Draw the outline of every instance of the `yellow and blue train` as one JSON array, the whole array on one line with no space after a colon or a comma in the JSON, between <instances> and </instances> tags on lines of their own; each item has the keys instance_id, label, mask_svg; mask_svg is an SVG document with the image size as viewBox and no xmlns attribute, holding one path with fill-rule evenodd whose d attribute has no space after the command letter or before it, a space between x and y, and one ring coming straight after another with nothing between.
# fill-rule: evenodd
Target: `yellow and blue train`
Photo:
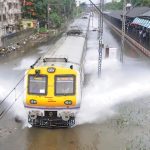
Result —
<instances>
[{"instance_id":1,"label":"yellow and blue train","mask_svg":"<svg viewBox=\"0 0 150 150\"><path fill-rule=\"evenodd\" d=\"M50 128L53 127L70 127L75 125L75 119L76 115L80 108L82 95L82 88L84 80L84 60L86 49L87 37L87 33L89 25L89 18L85 19L87 20L81 18L76 20L71 26L68 32L67 36L63 37L64 39L61 45L52 53L47 54L42 58L41 58L33 65L32 65L30 69L26 71L25 86L26 90L25 95L24 105L27 111L28 115L28 122L33 126L42 127L46 127ZM78 31L76 30L79 26ZM82 32L77 32L80 30Z\"/></svg>"}]
</instances>

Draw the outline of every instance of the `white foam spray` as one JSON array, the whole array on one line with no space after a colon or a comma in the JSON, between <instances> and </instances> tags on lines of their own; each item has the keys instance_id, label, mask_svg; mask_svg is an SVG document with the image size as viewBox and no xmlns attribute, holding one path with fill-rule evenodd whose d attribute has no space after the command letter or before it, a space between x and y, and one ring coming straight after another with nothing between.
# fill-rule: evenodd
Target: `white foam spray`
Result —
<instances>
[{"instance_id":1,"label":"white foam spray","mask_svg":"<svg viewBox=\"0 0 150 150\"><path fill-rule=\"evenodd\" d=\"M127 63L122 64L116 59L103 59L102 68L102 73L100 78L97 77L97 65L98 57L97 50L93 48L92 50L90 47L88 52L87 52L85 68L86 73L88 77L88 83L86 87L84 89L82 102L81 107L81 109L77 117L77 120L78 124L89 123L91 123L99 121L103 121L109 117L110 117L116 113L114 109L114 106L120 103L131 101L138 99L138 101L141 97L149 95L150 87L150 71L142 62L136 61L134 60Z\"/></svg>"},{"instance_id":2,"label":"white foam spray","mask_svg":"<svg viewBox=\"0 0 150 150\"><path fill-rule=\"evenodd\" d=\"M83 90L83 96L80 111L77 116L77 124L91 123L95 123L106 120L107 118L111 117L117 113L114 106L120 103L124 103L126 102L138 100L143 97L150 95L150 70L145 64L147 63L143 63L137 59L129 59L122 64L116 59L103 59L102 64L102 71L100 79L97 74L98 72L98 43L96 33L90 32L88 40L88 49L86 57L85 70L86 78L87 78L86 82L88 82ZM97 25L97 19L94 18L95 28Z\"/></svg>"},{"instance_id":3,"label":"white foam spray","mask_svg":"<svg viewBox=\"0 0 150 150\"><path fill-rule=\"evenodd\" d=\"M21 60L20 64L18 64L12 69L15 70L25 70L29 68L36 60L37 58L33 56L34 57L31 57L25 58Z\"/></svg>"},{"instance_id":4,"label":"white foam spray","mask_svg":"<svg viewBox=\"0 0 150 150\"><path fill-rule=\"evenodd\" d=\"M150 75L149 77L150 72L148 68L142 66L144 65L140 62L132 60L127 64L120 64L119 60L113 59L103 59L102 68L102 74L100 79L97 78L97 62L98 58L97 47L97 42L95 39L91 39L88 43L88 51L86 56L85 71L85 72L88 78L89 77L87 86L84 88L83 93L83 98L82 100L81 109L77 117L77 123L80 124L97 122L98 121L102 121L115 114L114 106L120 103L123 103L128 101L132 101L144 96L149 95L150 87ZM19 110L23 110L21 114L22 118L27 118L22 104L18 104L18 108L16 112L19 112ZM26 122L24 126L27 126ZM23 67L18 67L21 68Z\"/></svg>"},{"instance_id":5,"label":"white foam spray","mask_svg":"<svg viewBox=\"0 0 150 150\"><path fill-rule=\"evenodd\" d=\"M2 97L3 99L4 92L5 94L5 90L1 85L0 88L0 102Z\"/></svg>"}]
</instances>

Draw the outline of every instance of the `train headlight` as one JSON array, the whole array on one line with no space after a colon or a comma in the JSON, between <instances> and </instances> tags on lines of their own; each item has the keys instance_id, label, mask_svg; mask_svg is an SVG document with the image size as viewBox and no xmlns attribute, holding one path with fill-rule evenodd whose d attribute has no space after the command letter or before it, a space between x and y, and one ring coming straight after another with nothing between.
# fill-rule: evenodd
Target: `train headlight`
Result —
<instances>
[{"instance_id":1,"label":"train headlight","mask_svg":"<svg viewBox=\"0 0 150 150\"><path fill-rule=\"evenodd\" d=\"M50 73L54 73L56 69L53 67L51 67L47 69L47 72Z\"/></svg>"},{"instance_id":2,"label":"train headlight","mask_svg":"<svg viewBox=\"0 0 150 150\"><path fill-rule=\"evenodd\" d=\"M32 104L37 104L37 100L35 100L31 99L30 102Z\"/></svg>"},{"instance_id":3,"label":"train headlight","mask_svg":"<svg viewBox=\"0 0 150 150\"><path fill-rule=\"evenodd\" d=\"M72 101L71 100L67 100L63 103L67 105L72 105Z\"/></svg>"}]
</instances>

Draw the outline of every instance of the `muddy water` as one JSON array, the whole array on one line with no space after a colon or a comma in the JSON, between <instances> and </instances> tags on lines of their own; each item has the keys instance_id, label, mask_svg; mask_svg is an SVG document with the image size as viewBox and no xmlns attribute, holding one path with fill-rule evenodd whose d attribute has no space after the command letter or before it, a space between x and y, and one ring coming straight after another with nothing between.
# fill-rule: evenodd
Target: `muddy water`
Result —
<instances>
[{"instance_id":1,"label":"muddy water","mask_svg":"<svg viewBox=\"0 0 150 150\"><path fill-rule=\"evenodd\" d=\"M82 106L79 114L77 120L78 125L76 127L69 129L57 129L53 130L37 128L30 128L24 127L25 123L21 124L15 123L13 119L9 117L4 118L0 124L3 125L0 130L0 149L5 150L39 150L43 149L58 150L150 150L150 128L149 124L150 120L150 98L149 91L150 87L149 66L149 61L137 50L126 43L125 50L124 64L122 65L117 59L113 60L109 59L103 59L102 72L101 79L97 79L97 37L97 32L89 31L88 49L86 59L86 80L87 82L84 91ZM104 43L112 47L117 47L119 53L120 43L120 37L112 31L105 23L104 25ZM18 114L22 112L22 109L19 104ZM94 18L94 26L97 27L97 22ZM30 55L26 58L32 57Z\"/></svg>"}]
</instances>

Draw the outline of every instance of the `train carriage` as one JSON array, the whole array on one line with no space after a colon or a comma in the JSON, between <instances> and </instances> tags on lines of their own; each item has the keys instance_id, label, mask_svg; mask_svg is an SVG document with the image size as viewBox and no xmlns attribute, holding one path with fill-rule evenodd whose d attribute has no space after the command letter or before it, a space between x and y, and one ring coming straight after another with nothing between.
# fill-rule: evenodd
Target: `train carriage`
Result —
<instances>
[{"instance_id":1,"label":"train carriage","mask_svg":"<svg viewBox=\"0 0 150 150\"><path fill-rule=\"evenodd\" d=\"M89 24L89 19L83 21L82 19L77 19L79 20L73 24L79 25L82 30L82 33L78 35L71 34L65 37L65 39L59 48L56 49L54 54L48 54L41 58L33 65L31 67L26 73L27 75L25 80L26 90L26 96L24 101L24 105L27 111L28 115L28 121L31 125L35 126L44 127L70 127L75 125L75 117L80 107L82 96L82 89L84 78L84 68L83 70L84 63L84 59L86 50L87 32Z\"/></svg>"}]
</instances>

